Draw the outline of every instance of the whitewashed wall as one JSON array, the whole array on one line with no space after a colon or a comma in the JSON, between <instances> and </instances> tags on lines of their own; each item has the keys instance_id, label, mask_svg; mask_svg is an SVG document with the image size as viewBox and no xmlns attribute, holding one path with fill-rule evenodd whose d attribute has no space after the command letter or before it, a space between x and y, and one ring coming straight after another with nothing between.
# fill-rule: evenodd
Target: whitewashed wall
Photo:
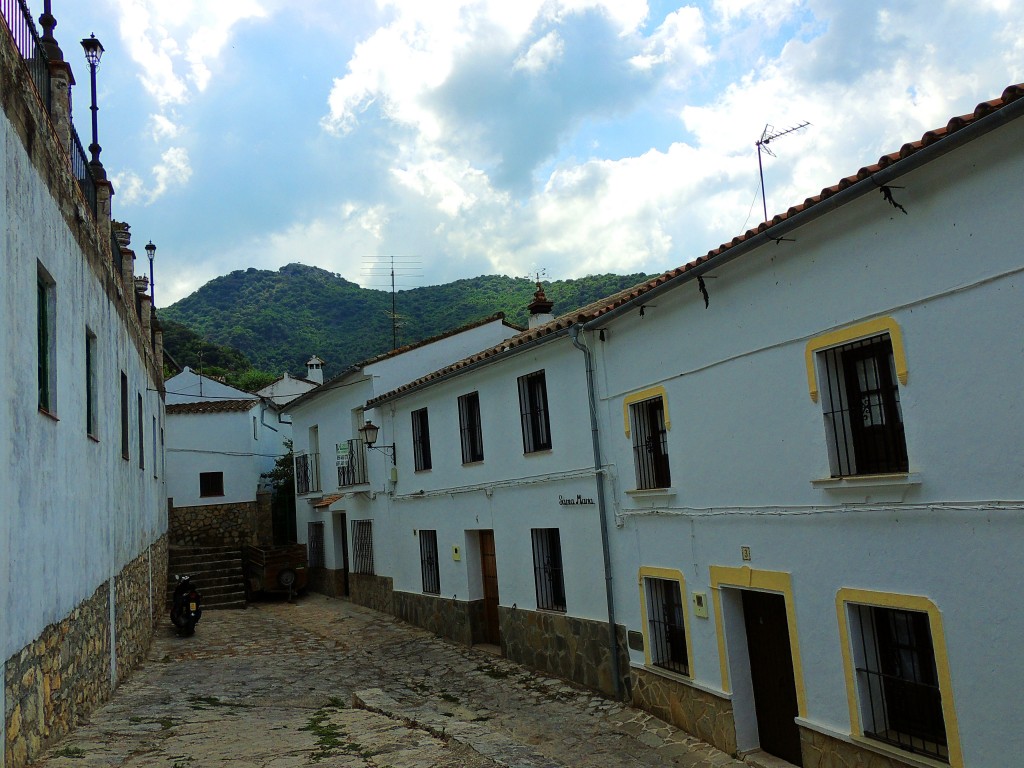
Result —
<instances>
[{"instance_id":1,"label":"whitewashed wall","mask_svg":"<svg viewBox=\"0 0 1024 768\"><path fill-rule=\"evenodd\" d=\"M603 431L622 526L612 537L618 616L633 629L641 629L636 573L640 566L676 567L686 576L688 590L708 593L710 565L741 566L792 573L809 722L827 731L847 735L850 730L835 602L837 590L846 587L927 596L942 612L966 765L1009 765L1024 748L1022 737L1004 724L1024 719L1015 655L1024 620L1017 587L1024 579L1019 553L1024 527L1024 435L1020 428L1020 382L1024 373L1023 217L1024 121L1019 120L900 179L894 193L910 214L903 216L874 192L786 236L796 241L770 244L710 273L708 310L692 282L652 300L642 319L637 310L609 323L605 342L589 339L599 356ZM809 398L803 353L808 338L879 315L892 315L903 330L910 378L900 390L912 484L890 489L829 491L810 481L830 476L821 406ZM672 425L668 437L674 498L635 501L623 492L636 486L630 444L623 432L623 397L653 385L665 386ZM715 690L722 686L714 621L694 617L689 614L696 682ZM741 561L741 545L753 548L750 563ZM988 509L994 501L1006 502L1006 510Z\"/></svg>"},{"instance_id":2,"label":"whitewashed wall","mask_svg":"<svg viewBox=\"0 0 1024 768\"><path fill-rule=\"evenodd\" d=\"M3 148L0 181L6 193L0 212L0 229L4 234L4 270L0 285L0 358L9 362L9 373L0 384L0 430L7 438L0 442L0 543L0 658L5 658L39 635L48 624L58 621L166 532L165 497L160 458L153 455L152 416L163 426L163 408L157 385L127 330L121 308L110 302L101 278L90 267L47 188L32 165L5 115L0 117L0 144ZM36 377L37 343L36 296L37 259L56 282L55 419L38 412ZM85 326L97 336L96 354L98 442L86 435ZM120 433L120 372L128 376L130 460L122 459ZM137 393L142 395L146 468L139 469Z\"/></svg>"}]
</instances>

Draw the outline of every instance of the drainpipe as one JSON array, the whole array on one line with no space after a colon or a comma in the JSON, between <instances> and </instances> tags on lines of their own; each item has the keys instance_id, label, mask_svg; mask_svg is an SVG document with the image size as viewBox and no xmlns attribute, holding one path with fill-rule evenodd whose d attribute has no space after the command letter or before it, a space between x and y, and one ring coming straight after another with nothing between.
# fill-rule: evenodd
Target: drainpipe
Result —
<instances>
[{"instance_id":1,"label":"drainpipe","mask_svg":"<svg viewBox=\"0 0 1024 768\"><path fill-rule=\"evenodd\" d=\"M607 605L612 672L617 700L623 701L625 697L622 682L619 662L612 579L612 572L609 541L607 505L601 455L600 434L599 434L592 354L588 347L579 342L580 324L575 324L569 328L569 335L574 346L584 353L585 359L589 410L591 424L595 474L597 479L597 498L600 523Z\"/></svg>"}]
</instances>

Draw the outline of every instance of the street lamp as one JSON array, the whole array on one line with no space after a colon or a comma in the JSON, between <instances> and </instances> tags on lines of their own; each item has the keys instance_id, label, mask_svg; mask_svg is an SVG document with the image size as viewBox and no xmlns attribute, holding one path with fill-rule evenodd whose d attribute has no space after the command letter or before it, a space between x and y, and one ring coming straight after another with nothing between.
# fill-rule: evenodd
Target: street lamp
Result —
<instances>
[{"instance_id":1,"label":"street lamp","mask_svg":"<svg viewBox=\"0 0 1024 768\"><path fill-rule=\"evenodd\" d=\"M369 419L358 431L362 432L364 442L368 448L391 456L393 465L397 465L396 456L396 448L394 444L377 447L374 445L377 441L379 434L379 426L373 424Z\"/></svg>"},{"instance_id":2,"label":"street lamp","mask_svg":"<svg viewBox=\"0 0 1024 768\"><path fill-rule=\"evenodd\" d=\"M92 156L90 164L97 178L106 178L99 157L101 148L98 142L97 117L96 69L100 62L104 49L93 33L89 38L83 39L81 44L85 52L86 60L90 67L91 85L92 138L89 149Z\"/></svg>"},{"instance_id":3,"label":"street lamp","mask_svg":"<svg viewBox=\"0 0 1024 768\"><path fill-rule=\"evenodd\" d=\"M155 260L156 247L150 240L145 247L150 267L150 280L151 302L155 310L155 292L154 288L155 284L153 276L154 258Z\"/></svg>"}]
</instances>

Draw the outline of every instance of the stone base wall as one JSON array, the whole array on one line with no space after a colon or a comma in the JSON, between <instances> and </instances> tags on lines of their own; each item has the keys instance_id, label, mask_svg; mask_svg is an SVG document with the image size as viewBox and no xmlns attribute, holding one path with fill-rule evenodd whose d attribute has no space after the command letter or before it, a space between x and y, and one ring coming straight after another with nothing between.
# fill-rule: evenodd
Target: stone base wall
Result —
<instances>
[{"instance_id":1,"label":"stone base wall","mask_svg":"<svg viewBox=\"0 0 1024 768\"><path fill-rule=\"evenodd\" d=\"M469 608L466 602L437 596L397 591L393 595L394 614L401 620L425 629L435 634L470 646L473 642Z\"/></svg>"},{"instance_id":2,"label":"stone base wall","mask_svg":"<svg viewBox=\"0 0 1024 768\"><path fill-rule=\"evenodd\" d=\"M333 597L345 597L345 571L341 569L313 568L307 568L307 589L315 592Z\"/></svg>"},{"instance_id":3,"label":"stone base wall","mask_svg":"<svg viewBox=\"0 0 1024 768\"><path fill-rule=\"evenodd\" d=\"M255 501L182 507L170 506L168 517L168 533L170 543L176 545L240 547L247 544L257 544L260 515L259 503Z\"/></svg>"},{"instance_id":4,"label":"stone base wall","mask_svg":"<svg viewBox=\"0 0 1024 768\"><path fill-rule=\"evenodd\" d=\"M115 648L117 677L124 679L147 653L162 604L158 598L166 582L167 541L165 536L127 566L113 579L114 601L114 628L110 621L111 582L106 582L62 620L46 627L37 638L4 662L5 701L4 726L6 741L5 768L21 768L38 759L46 746L67 733L99 704L106 701L116 683L111 664L111 641Z\"/></svg>"},{"instance_id":5,"label":"stone base wall","mask_svg":"<svg viewBox=\"0 0 1024 768\"><path fill-rule=\"evenodd\" d=\"M393 586L393 578L381 576L349 573L350 598L353 602L373 609L382 612L394 615Z\"/></svg>"},{"instance_id":6,"label":"stone base wall","mask_svg":"<svg viewBox=\"0 0 1024 768\"><path fill-rule=\"evenodd\" d=\"M632 705L672 724L729 754L736 754L737 748L734 715L731 701L649 670L633 667L631 671L632 677Z\"/></svg>"},{"instance_id":7,"label":"stone base wall","mask_svg":"<svg viewBox=\"0 0 1024 768\"><path fill-rule=\"evenodd\" d=\"M894 757L887 756L829 736L813 730L800 727L802 756L804 768L912 768L913 764L902 761Z\"/></svg>"},{"instance_id":8,"label":"stone base wall","mask_svg":"<svg viewBox=\"0 0 1024 768\"><path fill-rule=\"evenodd\" d=\"M607 623L577 618L555 613L537 612L499 606L499 615L502 649L506 657L513 661L580 684L613 697L616 693L611 671L611 655ZM630 686L629 667L625 628L617 624L616 637L622 690L629 696Z\"/></svg>"}]
</instances>

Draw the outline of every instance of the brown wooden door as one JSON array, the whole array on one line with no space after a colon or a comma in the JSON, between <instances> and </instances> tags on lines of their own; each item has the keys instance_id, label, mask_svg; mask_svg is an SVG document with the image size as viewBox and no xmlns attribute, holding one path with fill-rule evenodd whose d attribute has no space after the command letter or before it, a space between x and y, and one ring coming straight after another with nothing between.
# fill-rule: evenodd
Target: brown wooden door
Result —
<instances>
[{"instance_id":1,"label":"brown wooden door","mask_svg":"<svg viewBox=\"0 0 1024 768\"><path fill-rule=\"evenodd\" d=\"M482 580L484 599L484 626L485 642L493 644L500 644L500 633L498 607L499 603L498 584L493 530L480 530L479 534Z\"/></svg>"},{"instance_id":2,"label":"brown wooden door","mask_svg":"<svg viewBox=\"0 0 1024 768\"><path fill-rule=\"evenodd\" d=\"M760 748L799 767L802 763L799 731L794 719L798 716L798 709L785 600L782 595L744 590L742 596Z\"/></svg>"}]
</instances>

